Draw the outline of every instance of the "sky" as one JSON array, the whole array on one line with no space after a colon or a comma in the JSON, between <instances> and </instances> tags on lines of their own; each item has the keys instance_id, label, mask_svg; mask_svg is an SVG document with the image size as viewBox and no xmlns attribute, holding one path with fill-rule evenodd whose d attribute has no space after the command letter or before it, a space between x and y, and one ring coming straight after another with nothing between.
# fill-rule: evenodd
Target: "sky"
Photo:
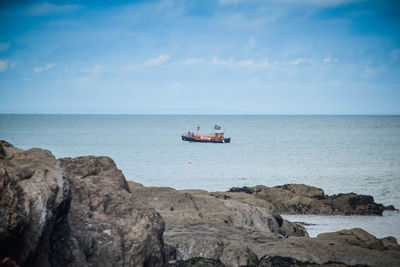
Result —
<instances>
[{"instance_id":1,"label":"sky","mask_svg":"<svg viewBox=\"0 0 400 267\"><path fill-rule=\"evenodd\" d=\"M0 0L0 113L42 113L183 114L400 114L400 0L269 0L169 1L93 1L8 1Z\"/></svg>"}]
</instances>

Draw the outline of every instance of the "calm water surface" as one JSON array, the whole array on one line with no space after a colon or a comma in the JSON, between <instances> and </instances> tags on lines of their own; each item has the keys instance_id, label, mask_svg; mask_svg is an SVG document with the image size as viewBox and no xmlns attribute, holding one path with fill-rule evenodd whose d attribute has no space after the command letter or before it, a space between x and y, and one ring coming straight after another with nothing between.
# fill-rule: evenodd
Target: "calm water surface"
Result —
<instances>
[{"instance_id":1,"label":"calm water surface","mask_svg":"<svg viewBox=\"0 0 400 267\"><path fill-rule=\"evenodd\" d=\"M392 204L400 208L400 116L299 116L173 115L5 115L0 115L0 137L18 147L24 148L39 147L51 150L56 157L70 157L86 155L106 155L113 158L128 180L133 180L148 186L167 186L179 189L198 188L211 191L226 190L234 186L253 186L259 184L270 186L292 183L302 183L323 188L327 194L350 192L373 195L376 201L386 205ZM307 227L312 237L318 233L359 226L380 237L392 235L400 239L400 216L398 212L386 212L383 217L371 216L364 217L356 216L295 216L293 220L309 222L317 224ZM185 143L181 141L180 134L189 130L194 131L199 124L204 135L211 132L214 124L222 125L227 136L232 138L230 144Z\"/></svg>"}]
</instances>

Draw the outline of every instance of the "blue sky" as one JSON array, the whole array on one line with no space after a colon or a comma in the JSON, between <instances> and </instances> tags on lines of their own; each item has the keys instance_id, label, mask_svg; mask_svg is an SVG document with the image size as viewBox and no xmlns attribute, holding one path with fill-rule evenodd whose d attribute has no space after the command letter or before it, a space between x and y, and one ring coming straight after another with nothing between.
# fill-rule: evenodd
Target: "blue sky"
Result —
<instances>
[{"instance_id":1,"label":"blue sky","mask_svg":"<svg viewBox=\"0 0 400 267\"><path fill-rule=\"evenodd\" d=\"M270 0L260 1L230 0L210 1L193 1L0 1L0 113L129 113L270 114L400 114L400 2L395 0Z\"/></svg>"}]
</instances>

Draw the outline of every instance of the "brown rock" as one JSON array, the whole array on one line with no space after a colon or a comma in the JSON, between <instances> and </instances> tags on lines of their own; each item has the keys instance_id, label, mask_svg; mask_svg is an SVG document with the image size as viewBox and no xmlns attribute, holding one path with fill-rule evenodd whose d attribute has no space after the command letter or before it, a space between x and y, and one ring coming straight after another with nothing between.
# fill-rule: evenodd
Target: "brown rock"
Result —
<instances>
[{"instance_id":1,"label":"brown rock","mask_svg":"<svg viewBox=\"0 0 400 267\"><path fill-rule=\"evenodd\" d=\"M171 188L147 187L137 183L128 183L111 159L106 157L84 157L55 160L51 153L42 149L20 150L5 142L0 143L0 259L9 257L22 266L166 266L168 261L170 266L355 266L400 266L400 248L395 238L389 237L378 239L361 229L354 229L322 234L315 238L309 238L303 227L283 219L276 211L284 208L305 211L334 210L335 205L347 205L354 210L370 210L365 204L371 204L371 197L348 194L329 197L320 189L303 185L289 185L273 188L258 186L242 192L218 192L212 193L202 190L176 190ZM328 199L332 202L328 205L315 204L313 200L324 201ZM156 210L164 217L166 230L163 236L164 222Z\"/></svg>"},{"instance_id":2,"label":"brown rock","mask_svg":"<svg viewBox=\"0 0 400 267\"><path fill-rule=\"evenodd\" d=\"M374 236L363 230L359 228L355 228L350 230L343 230L335 232L319 234L317 237L319 239L329 240L331 242L339 242L348 244L353 246L357 246L370 249L379 250L384 250L384 246L381 240L378 239Z\"/></svg>"},{"instance_id":3,"label":"brown rock","mask_svg":"<svg viewBox=\"0 0 400 267\"><path fill-rule=\"evenodd\" d=\"M164 228L164 223L160 215L143 203L138 201L133 198L123 174L116 168L115 163L108 157L93 157L85 157L60 159L59 161L65 172L66 176L71 183L72 201L67 221L71 228L70 241L73 257L79 262L92 266L162 266L165 260L162 236Z\"/></svg>"},{"instance_id":4,"label":"brown rock","mask_svg":"<svg viewBox=\"0 0 400 267\"><path fill-rule=\"evenodd\" d=\"M125 179L112 160L106 157L86 157L61 159L57 161L49 151L38 149L22 150L15 148L7 142L0 141L0 258L10 257L23 266L165 266L164 247L162 237L164 223L160 215L151 208L133 198Z\"/></svg>"},{"instance_id":5,"label":"brown rock","mask_svg":"<svg viewBox=\"0 0 400 267\"><path fill-rule=\"evenodd\" d=\"M336 215L350 215L354 214L361 215L382 215L382 213L385 208L383 205L375 203L372 196L364 195L358 195L354 193L343 194L339 194L331 196L325 195L322 189L301 184L287 184L282 186L270 187L263 186L261 185L249 188L245 187L243 190L239 188L233 188L228 192L234 192L232 194L238 194L236 192L246 192L254 196L267 202L272 205L276 212L292 214L313 214Z\"/></svg>"},{"instance_id":6,"label":"brown rock","mask_svg":"<svg viewBox=\"0 0 400 267\"><path fill-rule=\"evenodd\" d=\"M23 265L27 262L31 262L34 265L42 265L41 256L51 253L50 239L57 220L62 216L60 211L64 210L69 204L69 186L65 183L62 171L53 155L49 151L38 149L32 149L25 151L15 148L10 144L4 141L0 141L0 257L5 257L9 256L16 261L17 265Z\"/></svg>"}]
</instances>

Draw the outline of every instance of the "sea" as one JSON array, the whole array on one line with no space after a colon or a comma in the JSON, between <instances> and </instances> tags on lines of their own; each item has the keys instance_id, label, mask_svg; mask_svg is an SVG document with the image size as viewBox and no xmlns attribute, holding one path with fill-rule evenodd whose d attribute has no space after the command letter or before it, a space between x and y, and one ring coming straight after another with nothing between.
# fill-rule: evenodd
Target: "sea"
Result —
<instances>
[{"instance_id":1,"label":"sea","mask_svg":"<svg viewBox=\"0 0 400 267\"><path fill-rule=\"evenodd\" d=\"M160 186L181 189L202 189L210 191L226 191L233 187L262 185L273 186L291 183L301 183L322 188L326 194L334 194L351 192L372 195L376 202L400 208L400 116L334 115L44 115L40 114L32 115L0 114L0 139L5 140L17 147L25 149L40 147L51 151L57 158L89 155L106 156L113 158L128 180L138 182L146 186ZM395 236L400 242L400 211L385 211L383 216L328 216L306 215L282 215L292 221L305 223L308 233L313 237L320 233L360 227L380 238L387 236ZM213 133L215 124L221 126L227 137L231 137L231 143L219 144L182 142L181 134L191 131L197 132L197 126L202 134Z\"/></svg>"}]
</instances>

